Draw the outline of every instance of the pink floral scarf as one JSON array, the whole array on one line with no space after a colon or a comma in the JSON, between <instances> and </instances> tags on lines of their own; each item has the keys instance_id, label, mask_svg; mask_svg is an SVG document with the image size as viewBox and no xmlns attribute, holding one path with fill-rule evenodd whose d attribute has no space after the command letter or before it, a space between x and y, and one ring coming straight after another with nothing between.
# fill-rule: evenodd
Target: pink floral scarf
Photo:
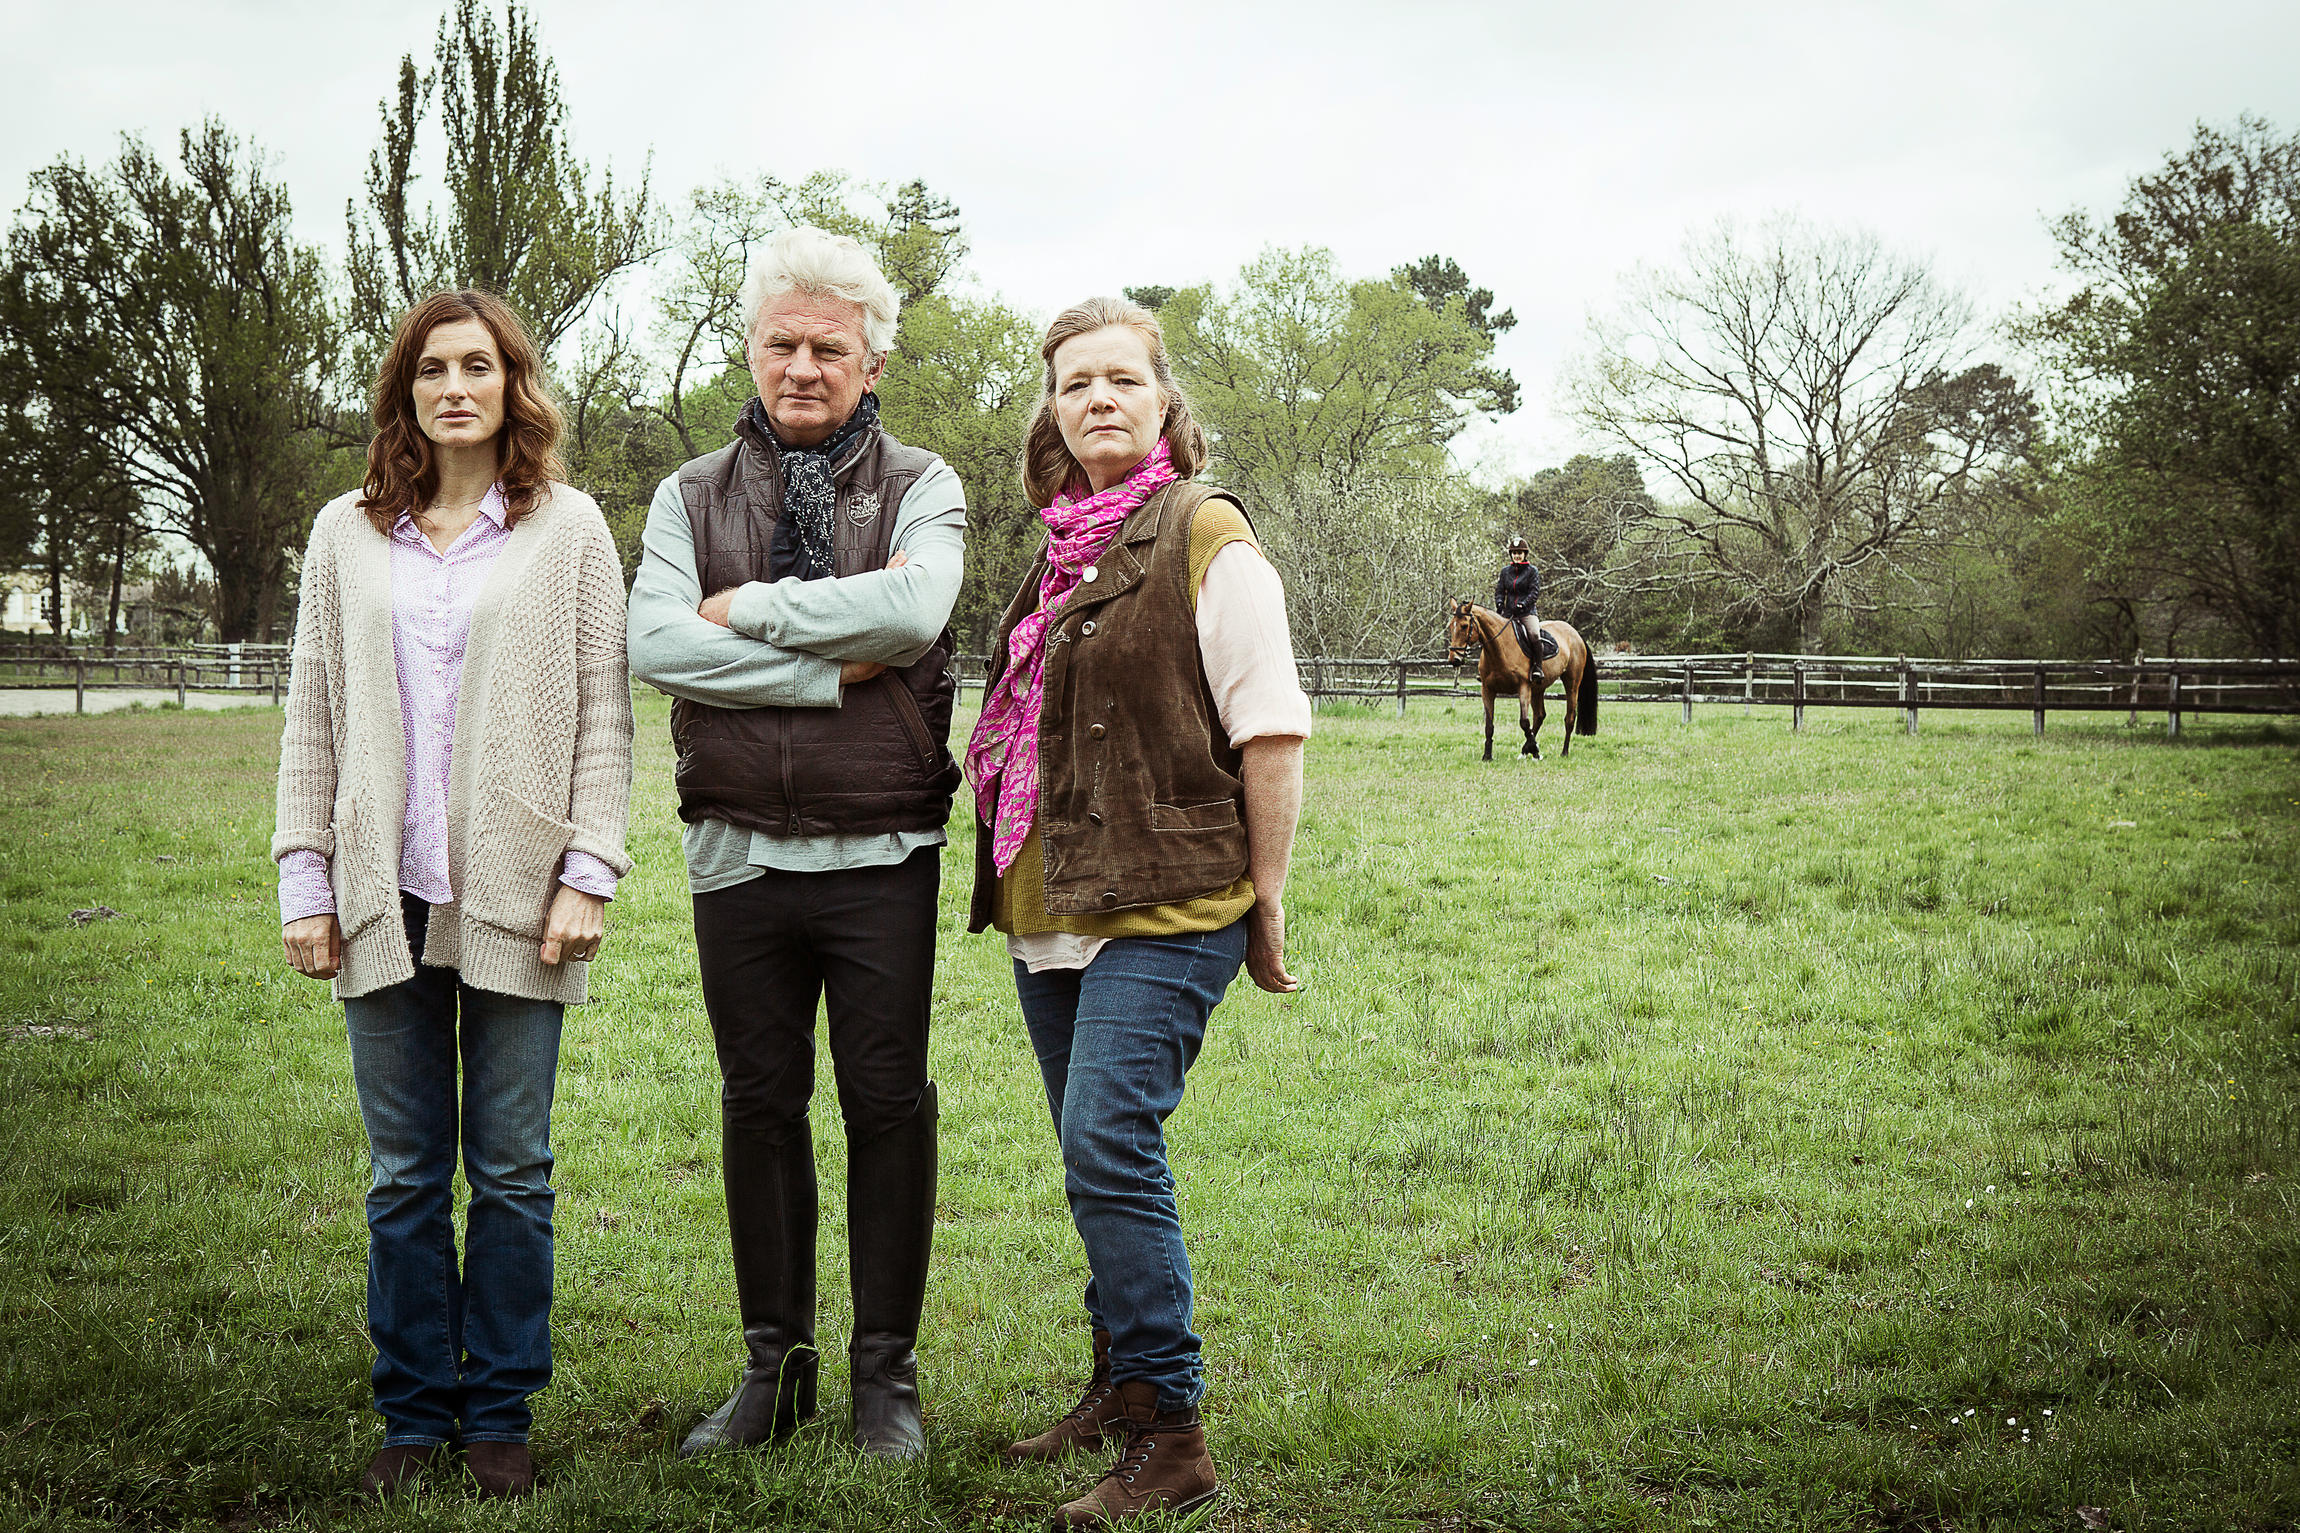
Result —
<instances>
[{"instance_id":1,"label":"pink floral scarf","mask_svg":"<svg viewBox=\"0 0 2300 1533\"><path fill-rule=\"evenodd\" d=\"M984 704L966 752L979 818L993 827L992 855L998 873L1006 873L1033 825L1039 789L1039 727L1044 699L1046 635L1087 569L1106 554L1128 516L1177 478L1164 436L1122 482L1083 498L1068 488L1038 514L1048 530L1048 566L1040 581L1038 609L1017 622L1009 637L1006 668Z\"/></svg>"}]
</instances>

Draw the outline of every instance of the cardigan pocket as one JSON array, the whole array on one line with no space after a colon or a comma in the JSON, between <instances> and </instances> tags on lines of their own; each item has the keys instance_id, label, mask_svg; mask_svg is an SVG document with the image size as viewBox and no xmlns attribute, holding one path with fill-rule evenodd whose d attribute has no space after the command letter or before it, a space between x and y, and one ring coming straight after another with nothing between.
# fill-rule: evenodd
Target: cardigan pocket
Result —
<instances>
[{"instance_id":1,"label":"cardigan pocket","mask_svg":"<svg viewBox=\"0 0 2300 1533\"><path fill-rule=\"evenodd\" d=\"M478 839L481 855L467 864L462 909L473 921L520 935L540 939L545 929L564 854L576 832L575 827L548 814L514 795L497 796L484 834Z\"/></svg>"},{"instance_id":2,"label":"cardigan pocket","mask_svg":"<svg viewBox=\"0 0 2300 1533\"><path fill-rule=\"evenodd\" d=\"M332 830L333 846L329 872L342 938L346 943L398 908L396 878L386 878L377 869L377 856L365 815L355 799L347 798L338 801Z\"/></svg>"}]
</instances>

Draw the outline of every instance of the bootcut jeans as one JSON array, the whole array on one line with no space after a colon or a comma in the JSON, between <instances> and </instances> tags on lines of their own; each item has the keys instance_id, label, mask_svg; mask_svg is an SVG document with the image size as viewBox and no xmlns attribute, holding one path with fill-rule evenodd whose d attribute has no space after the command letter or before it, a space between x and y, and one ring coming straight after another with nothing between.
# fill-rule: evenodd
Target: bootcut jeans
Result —
<instances>
[{"instance_id":1,"label":"bootcut jeans","mask_svg":"<svg viewBox=\"0 0 2300 1533\"><path fill-rule=\"evenodd\" d=\"M385 1446L527 1441L531 1418L527 1399L549 1382L553 1246L549 1119L563 1019L561 1003L512 997L463 984L456 970L421 964L428 904L403 894L403 918L418 972L407 981L344 1002L359 1106L370 1144L368 1312L376 1409L386 1422ZM464 1174L471 1190L460 1271L455 1244L452 1191L460 1141Z\"/></svg>"},{"instance_id":2,"label":"bootcut jeans","mask_svg":"<svg viewBox=\"0 0 2300 1533\"><path fill-rule=\"evenodd\" d=\"M1200 1338L1192 1329L1192 1282L1161 1126L1182 1100L1185 1074L1198 1055L1209 1016L1242 965L1247 939L1243 920L1216 932L1110 940L1084 970L1015 971L1020 1005L1042 1073L1061 1148L1066 1195L1092 1273L1083 1297L1091 1322L1111 1335L1112 1378L1154 1382L1161 1412L1194 1407L1204 1393Z\"/></svg>"}]
</instances>

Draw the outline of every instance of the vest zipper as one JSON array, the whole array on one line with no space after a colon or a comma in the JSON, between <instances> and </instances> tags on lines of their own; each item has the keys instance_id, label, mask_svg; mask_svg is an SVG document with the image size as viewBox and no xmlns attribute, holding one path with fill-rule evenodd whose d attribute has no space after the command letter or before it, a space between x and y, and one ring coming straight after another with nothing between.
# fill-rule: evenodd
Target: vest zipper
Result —
<instances>
[{"instance_id":1,"label":"vest zipper","mask_svg":"<svg viewBox=\"0 0 2300 1533\"><path fill-rule=\"evenodd\" d=\"M799 832L800 823L791 768L791 717L788 709L781 709L777 713L778 751L787 819L787 834L796 836Z\"/></svg>"},{"instance_id":2,"label":"vest zipper","mask_svg":"<svg viewBox=\"0 0 2300 1533\"><path fill-rule=\"evenodd\" d=\"M911 738L923 766L931 773L936 764L933 741L917 702L906 684L898 674L888 671L881 676L893 693L893 710Z\"/></svg>"}]
</instances>

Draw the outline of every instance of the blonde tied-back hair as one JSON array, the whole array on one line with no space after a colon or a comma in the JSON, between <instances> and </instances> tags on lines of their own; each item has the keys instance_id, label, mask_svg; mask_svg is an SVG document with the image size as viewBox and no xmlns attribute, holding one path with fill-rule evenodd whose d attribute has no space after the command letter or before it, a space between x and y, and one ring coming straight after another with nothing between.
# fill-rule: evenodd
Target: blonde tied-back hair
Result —
<instances>
[{"instance_id":1,"label":"blonde tied-back hair","mask_svg":"<svg viewBox=\"0 0 2300 1533\"><path fill-rule=\"evenodd\" d=\"M1065 342L1107 327L1122 326L1136 331L1145 341L1154 381L1165 404L1161 433L1169 447L1173 467L1180 480L1192 479L1208 460L1208 441L1173 375L1158 320L1147 308L1122 298L1095 297L1064 310L1051 324L1040 347L1045 366L1042 395L1027 433L1022 475L1025 491L1034 506L1045 507L1073 484L1084 485L1087 476L1063 439L1053 406L1056 385L1055 354Z\"/></svg>"}]
</instances>

